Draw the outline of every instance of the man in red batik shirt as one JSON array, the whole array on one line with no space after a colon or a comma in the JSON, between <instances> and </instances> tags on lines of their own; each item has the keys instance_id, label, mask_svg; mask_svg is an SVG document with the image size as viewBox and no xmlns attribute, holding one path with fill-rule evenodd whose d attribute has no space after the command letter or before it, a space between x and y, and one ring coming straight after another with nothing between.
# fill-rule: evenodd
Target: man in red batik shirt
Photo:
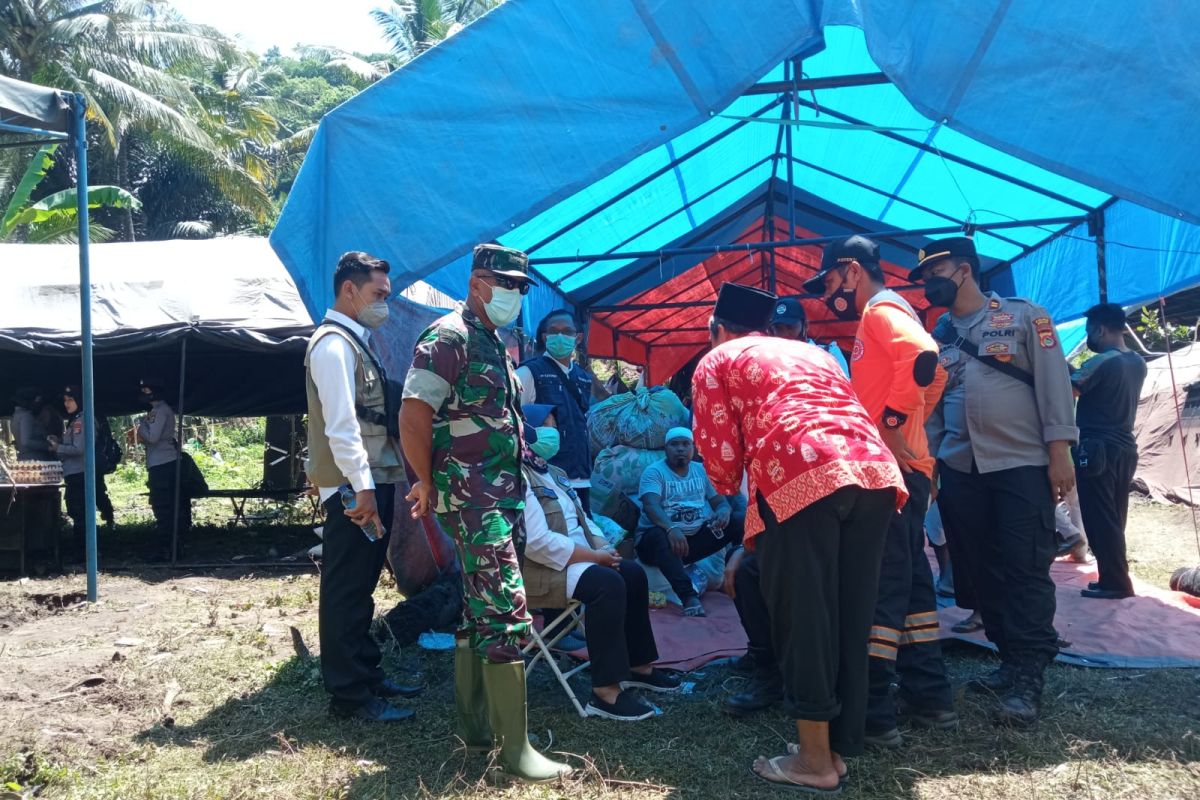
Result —
<instances>
[{"instance_id":1,"label":"man in red batik shirt","mask_svg":"<svg viewBox=\"0 0 1200 800\"><path fill-rule=\"evenodd\" d=\"M874 611L882 548L890 517L908 500L899 466L834 359L814 345L762 336L774 312L776 296L747 286L723 284L709 327L713 348L700 362L692 379L695 440L717 492L728 495L739 491L744 471L749 473L750 502L745 525L745 546L759 557L761 588L771 621L771 642L781 665L786 699L797 721L799 746L793 754L756 760L752 769L765 781L821 791L837 789L847 770L841 756L859 755L863 751L868 682L867 642Z\"/></svg>"}]
</instances>

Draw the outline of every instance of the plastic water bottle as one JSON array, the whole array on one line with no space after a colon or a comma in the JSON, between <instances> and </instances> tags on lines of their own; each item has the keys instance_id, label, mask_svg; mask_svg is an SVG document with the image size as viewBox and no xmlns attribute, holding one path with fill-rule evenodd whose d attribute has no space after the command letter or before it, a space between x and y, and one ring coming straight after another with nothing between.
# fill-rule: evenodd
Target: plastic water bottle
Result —
<instances>
[{"instance_id":1,"label":"plastic water bottle","mask_svg":"<svg viewBox=\"0 0 1200 800\"><path fill-rule=\"evenodd\" d=\"M348 484L340 487L338 491L345 510L352 511L356 506L356 494L352 487ZM381 538L377 527L373 521L366 525L360 527L369 542L376 542Z\"/></svg>"}]
</instances>

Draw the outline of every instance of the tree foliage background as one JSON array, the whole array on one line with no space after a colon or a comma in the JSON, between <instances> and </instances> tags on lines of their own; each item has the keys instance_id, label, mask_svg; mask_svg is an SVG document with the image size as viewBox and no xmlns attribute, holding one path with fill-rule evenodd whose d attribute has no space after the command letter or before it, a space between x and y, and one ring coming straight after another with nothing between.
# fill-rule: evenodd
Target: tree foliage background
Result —
<instances>
[{"instance_id":1,"label":"tree foliage background","mask_svg":"<svg viewBox=\"0 0 1200 800\"><path fill-rule=\"evenodd\" d=\"M372 15L392 49L384 53L352 53L327 44L299 42L289 54L275 47L260 55L246 50L224 32L187 21L165 0L0 0L0 74L85 94L89 103L89 182L111 191L88 193L99 200L93 213L97 237L136 240L268 232L273 227L318 122L327 112L448 37L499 4L500 0L405 0L383 3ZM74 163L69 147L52 152L31 193L21 191L21 182L40 150L0 148L0 212L13 205L14 219L42 219L42 228L21 221L0 234L0 239L20 241L63 241L73 236L69 207L56 217L57 230L46 226L44 216L26 210L74 185Z\"/></svg>"}]
</instances>

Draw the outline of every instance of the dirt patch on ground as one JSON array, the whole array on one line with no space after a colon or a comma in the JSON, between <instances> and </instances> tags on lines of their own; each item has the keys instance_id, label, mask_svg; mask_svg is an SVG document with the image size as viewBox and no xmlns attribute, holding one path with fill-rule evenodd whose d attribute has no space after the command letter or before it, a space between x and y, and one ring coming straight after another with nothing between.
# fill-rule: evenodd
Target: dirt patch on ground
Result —
<instances>
[{"instance_id":1,"label":"dirt patch on ground","mask_svg":"<svg viewBox=\"0 0 1200 800\"><path fill-rule=\"evenodd\" d=\"M497 790L484 781L487 760L467 756L453 735L452 655L386 646L386 668L400 679L427 684L426 695L404 704L418 711L417 721L400 730L336 720L327 715L316 657L296 654L292 629L316 651L317 574L300 566L295 574L228 569L183 575L159 570L101 575L101 603L82 603L83 575L0 583L0 764L0 780L45 786L41 797L99 799L141 797L426 798L434 797L743 798L764 796L745 770L755 755L778 753L795 732L780 712L736 722L719 713L724 695L742 685L722 666L696 674L693 694L663 699L664 717L625 727L577 717L547 669L530 678L530 728L545 749L571 753L581 775L563 788ZM989 707L973 696L960 696L961 731L946 734L912 733L904 750L855 758L852 797L933 800L967 797L1027 800L1031 785L1045 798L1200 798L1200 674L1194 670L1088 670L1057 666L1049 672L1046 718L1031 731L1002 731L991 725ZM1132 567L1141 579L1163 586L1172 568L1197 562L1190 511L1135 503L1129 528ZM992 657L975 648L950 647L946 660L955 684L995 666ZM380 615L399 599L385 581L375 595ZM587 673L574 678L575 691L586 698Z\"/></svg>"}]
</instances>

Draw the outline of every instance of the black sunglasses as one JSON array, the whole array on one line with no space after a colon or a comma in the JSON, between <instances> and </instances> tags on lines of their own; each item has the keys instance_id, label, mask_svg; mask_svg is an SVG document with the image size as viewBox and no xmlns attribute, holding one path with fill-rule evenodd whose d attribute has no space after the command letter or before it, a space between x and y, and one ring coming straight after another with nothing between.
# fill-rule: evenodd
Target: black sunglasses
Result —
<instances>
[{"instance_id":1,"label":"black sunglasses","mask_svg":"<svg viewBox=\"0 0 1200 800\"><path fill-rule=\"evenodd\" d=\"M475 275L481 278L491 278L495 281L495 285L506 290L516 290L522 295L527 295L531 285L526 281L517 279L491 272L480 272Z\"/></svg>"}]
</instances>

